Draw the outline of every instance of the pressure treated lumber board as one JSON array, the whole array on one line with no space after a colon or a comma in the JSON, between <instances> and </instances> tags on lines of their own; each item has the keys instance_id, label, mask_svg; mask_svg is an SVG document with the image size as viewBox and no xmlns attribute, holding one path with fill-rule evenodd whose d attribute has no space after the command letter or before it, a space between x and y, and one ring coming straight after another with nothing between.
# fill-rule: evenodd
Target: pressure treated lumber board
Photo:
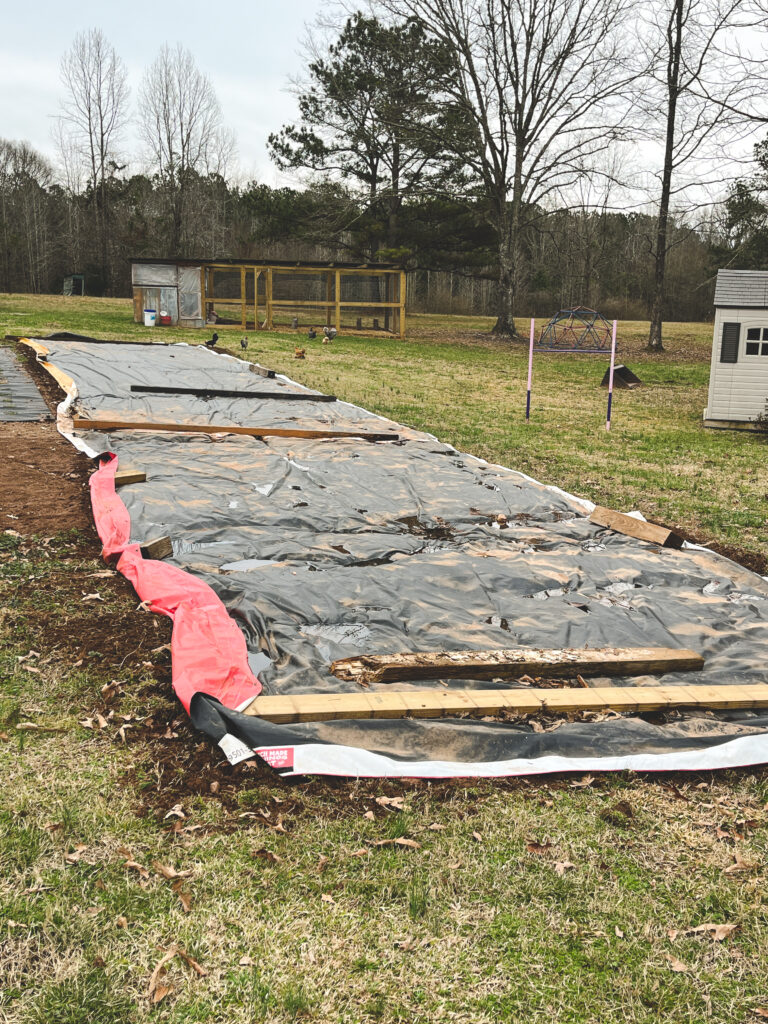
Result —
<instances>
[{"instance_id":1,"label":"pressure treated lumber board","mask_svg":"<svg viewBox=\"0 0 768 1024\"><path fill-rule=\"evenodd\" d=\"M148 559L162 559L172 554L173 550L172 543L169 537L164 536L148 541L140 548L142 556Z\"/></svg>"},{"instance_id":2,"label":"pressure treated lumber board","mask_svg":"<svg viewBox=\"0 0 768 1024\"><path fill-rule=\"evenodd\" d=\"M704 664L703 658L692 650L667 648L550 649L513 648L490 650L465 650L442 652L406 652L389 655L365 655L337 660L331 664L331 672L340 679L364 683L444 678L516 678L526 675L543 678L596 675L608 676L657 674L675 671L700 671Z\"/></svg>"},{"instance_id":3,"label":"pressure treated lumber board","mask_svg":"<svg viewBox=\"0 0 768 1024\"><path fill-rule=\"evenodd\" d=\"M330 694L299 694L288 696L258 696L244 710L245 714L278 724L354 719L432 718L469 712L475 715L496 715L503 711L519 714L533 714L545 711L558 713L588 711L642 712L695 706L715 709L768 708L768 683L745 686L728 685L574 688L557 689L523 688L496 690L444 690Z\"/></svg>"},{"instance_id":4,"label":"pressure treated lumber board","mask_svg":"<svg viewBox=\"0 0 768 1024\"><path fill-rule=\"evenodd\" d=\"M146 481L146 473L142 471L127 468L125 469L117 469L114 480L115 486L119 486Z\"/></svg>"},{"instance_id":5,"label":"pressure treated lumber board","mask_svg":"<svg viewBox=\"0 0 768 1024\"><path fill-rule=\"evenodd\" d=\"M663 547L678 548L682 547L683 538L667 528L643 521L619 512L602 507L597 506L589 518L595 524L635 538L655 543Z\"/></svg>"},{"instance_id":6,"label":"pressure treated lumber board","mask_svg":"<svg viewBox=\"0 0 768 1024\"><path fill-rule=\"evenodd\" d=\"M132 385L130 389L132 393L184 395L191 395L204 398L220 397L237 398L250 398L289 401L334 402L337 396L315 393L307 393L287 391L265 391L237 390L206 388L173 387Z\"/></svg>"},{"instance_id":7,"label":"pressure treated lumber board","mask_svg":"<svg viewBox=\"0 0 768 1024\"><path fill-rule=\"evenodd\" d=\"M96 420L74 417L73 422L74 429L87 430L142 430L186 433L191 432L214 434L222 433L239 434L257 437L275 436L277 437L319 439L326 438L355 438L370 441L392 441L400 439L398 433L381 433L319 429L283 428L213 424L144 421Z\"/></svg>"}]
</instances>

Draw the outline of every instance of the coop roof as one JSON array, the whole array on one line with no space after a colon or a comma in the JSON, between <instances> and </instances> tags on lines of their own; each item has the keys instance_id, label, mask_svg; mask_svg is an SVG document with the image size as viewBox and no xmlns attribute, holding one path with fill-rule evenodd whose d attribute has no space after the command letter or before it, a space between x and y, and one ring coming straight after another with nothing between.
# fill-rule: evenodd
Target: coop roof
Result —
<instances>
[{"instance_id":1,"label":"coop roof","mask_svg":"<svg viewBox=\"0 0 768 1024\"><path fill-rule=\"evenodd\" d=\"M269 266L285 268L315 268L365 270L377 271L382 270L402 270L401 264L388 262L364 262L313 260L308 261L282 260L263 257L237 258L185 257L179 256L167 258L147 257L131 257L127 260L130 264L175 265L184 265L201 266L210 264L240 266Z\"/></svg>"},{"instance_id":2,"label":"coop roof","mask_svg":"<svg viewBox=\"0 0 768 1024\"><path fill-rule=\"evenodd\" d=\"M717 274L717 278L714 301L715 307L729 307L734 308L743 307L768 308L768 271L757 271L720 269Z\"/></svg>"}]
</instances>

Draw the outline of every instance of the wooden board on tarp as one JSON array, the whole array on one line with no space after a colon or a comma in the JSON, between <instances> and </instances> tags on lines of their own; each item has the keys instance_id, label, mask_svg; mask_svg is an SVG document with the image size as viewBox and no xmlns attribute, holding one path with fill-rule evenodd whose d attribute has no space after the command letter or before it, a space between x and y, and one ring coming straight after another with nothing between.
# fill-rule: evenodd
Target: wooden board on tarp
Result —
<instances>
[{"instance_id":1,"label":"wooden board on tarp","mask_svg":"<svg viewBox=\"0 0 768 1024\"><path fill-rule=\"evenodd\" d=\"M388 655L364 655L333 661L330 671L342 680L364 683L374 683L420 679L473 678L519 678L526 675L536 678L554 678L597 675L606 676L650 675L678 671L699 671L705 666L702 656L688 649L666 648L542 649L528 648L428 652L405 652Z\"/></svg>"},{"instance_id":2,"label":"wooden board on tarp","mask_svg":"<svg viewBox=\"0 0 768 1024\"><path fill-rule=\"evenodd\" d=\"M73 425L76 430L137 430L175 432L179 433L236 434L258 437L277 437L313 439L336 438L362 439L368 441L395 441L400 439L398 433L377 433L358 430L359 431L323 429L279 428L256 426L168 422L88 419L74 416Z\"/></svg>"},{"instance_id":3,"label":"wooden board on tarp","mask_svg":"<svg viewBox=\"0 0 768 1024\"><path fill-rule=\"evenodd\" d=\"M597 525L601 526L634 538L657 544L662 547L681 548L684 542L683 538L668 528L656 525L613 510L597 506L590 517L590 521Z\"/></svg>"},{"instance_id":4,"label":"wooden board on tarp","mask_svg":"<svg viewBox=\"0 0 768 1024\"><path fill-rule=\"evenodd\" d=\"M490 690L451 690L364 692L336 694L300 694L256 697L244 710L244 714L277 724L359 719L437 718L446 715L496 716L501 714L526 715L542 713L617 712L645 712L692 707L712 709L743 709L768 707L768 684L747 685L688 685L684 686L567 688L563 689L526 688Z\"/></svg>"}]
</instances>

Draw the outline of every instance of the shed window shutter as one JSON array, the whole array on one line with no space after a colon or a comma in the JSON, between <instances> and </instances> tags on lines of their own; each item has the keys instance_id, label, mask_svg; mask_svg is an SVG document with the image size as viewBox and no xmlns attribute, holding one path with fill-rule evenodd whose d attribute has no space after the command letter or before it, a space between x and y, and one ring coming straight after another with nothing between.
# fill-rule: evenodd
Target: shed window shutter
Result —
<instances>
[{"instance_id":1,"label":"shed window shutter","mask_svg":"<svg viewBox=\"0 0 768 1024\"><path fill-rule=\"evenodd\" d=\"M720 358L720 363L736 363L738 359L738 351L740 335L740 323L736 322L727 322L723 324Z\"/></svg>"}]
</instances>

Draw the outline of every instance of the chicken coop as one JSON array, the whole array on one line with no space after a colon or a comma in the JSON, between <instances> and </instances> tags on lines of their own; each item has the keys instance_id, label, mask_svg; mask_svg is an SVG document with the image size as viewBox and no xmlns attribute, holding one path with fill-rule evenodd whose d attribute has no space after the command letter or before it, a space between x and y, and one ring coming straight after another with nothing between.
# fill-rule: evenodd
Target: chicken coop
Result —
<instances>
[{"instance_id":1,"label":"chicken coop","mask_svg":"<svg viewBox=\"0 0 768 1024\"><path fill-rule=\"evenodd\" d=\"M158 323L193 328L215 325L253 331L332 326L339 332L384 332L401 338L405 337L406 274L397 264L308 263L264 261L132 258L131 263L135 322L143 323L145 310L156 312Z\"/></svg>"}]
</instances>

